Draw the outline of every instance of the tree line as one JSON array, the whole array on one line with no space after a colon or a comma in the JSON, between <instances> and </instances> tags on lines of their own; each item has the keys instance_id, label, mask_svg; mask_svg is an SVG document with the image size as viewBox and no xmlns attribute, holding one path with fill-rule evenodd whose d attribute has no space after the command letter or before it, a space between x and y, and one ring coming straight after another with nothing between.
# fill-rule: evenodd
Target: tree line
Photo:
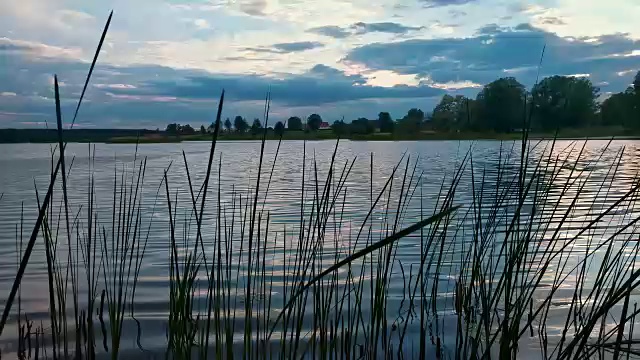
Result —
<instances>
[{"instance_id":1,"label":"tree line","mask_svg":"<svg viewBox=\"0 0 640 360\"><path fill-rule=\"evenodd\" d=\"M330 127L337 136L364 135L378 131L382 133L398 133L413 134L426 130L444 132L477 131L512 132L520 129L525 125L536 131L552 131L563 128L593 126L621 126L631 129L640 129L640 70L634 77L632 85L621 93L613 94L601 102L597 101L601 97L600 90L586 77L562 76L553 76L545 78L536 84L530 91L514 77L506 77L498 79L484 86L474 99L461 95L444 95L429 115L418 108L411 109L402 118L394 120L388 112L380 112L377 119L359 118L346 123L344 119L334 121ZM276 122L272 130L280 136L286 131L319 131L323 122L319 114L310 114L305 121L296 116L290 117L286 122L280 121ZM264 129L260 119L254 119L251 125L241 116L236 116L233 121L228 118L223 123L224 131L230 132L258 134ZM196 130L189 125L171 124L165 130L171 134L195 134ZM200 133L211 132L215 124L211 124L207 130L201 125Z\"/></svg>"},{"instance_id":2,"label":"tree line","mask_svg":"<svg viewBox=\"0 0 640 360\"><path fill-rule=\"evenodd\" d=\"M632 129L640 129L640 72L637 72L632 84L624 92L611 95L602 102L598 101L601 96L600 91L587 77L561 76L553 76L545 78L539 82L529 91L513 77L502 78L485 85L475 99L458 96L444 95L428 118L429 126L435 130L444 131L456 130L509 132L522 128L524 124L536 131L553 131L559 129L592 126L622 126Z\"/></svg>"},{"instance_id":3,"label":"tree line","mask_svg":"<svg viewBox=\"0 0 640 360\"><path fill-rule=\"evenodd\" d=\"M611 95L602 102L597 101L601 98L600 90L586 77L562 76L553 76L542 79L529 91L513 77L502 78L485 85L474 99L461 96L444 95L426 121L433 130L444 131L481 131L510 132L521 128L525 125L536 131L554 131L558 129L592 126L622 126L632 129L640 129L640 71L633 80L633 84L621 93Z\"/></svg>"},{"instance_id":4,"label":"tree line","mask_svg":"<svg viewBox=\"0 0 640 360\"><path fill-rule=\"evenodd\" d=\"M269 128L279 135L283 134L285 130L298 131L316 131L320 129L323 121L320 115L316 114L311 114L303 125L303 119L296 116L290 117L286 122L286 126L283 121L277 121L274 126ZM265 129L264 128L260 119L255 118L250 126L246 119L239 115L234 118L233 123L228 117L222 124L222 131L239 133L243 134L248 132L255 136ZM165 132L174 135L194 135L198 132L188 124L183 125L176 123L171 123L166 127ZM212 123L206 128L202 125L199 132L203 134L214 132L215 123Z\"/></svg>"}]
</instances>

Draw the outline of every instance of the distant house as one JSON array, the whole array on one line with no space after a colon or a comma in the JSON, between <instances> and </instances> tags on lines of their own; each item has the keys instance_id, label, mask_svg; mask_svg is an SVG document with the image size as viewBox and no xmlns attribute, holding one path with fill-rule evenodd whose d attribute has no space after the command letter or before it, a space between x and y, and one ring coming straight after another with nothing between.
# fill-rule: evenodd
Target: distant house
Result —
<instances>
[{"instance_id":1,"label":"distant house","mask_svg":"<svg viewBox=\"0 0 640 360\"><path fill-rule=\"evenodd\" d=\"M331 128L330 129L330 124L327 122L321 122L319 129L320 130L330 130Z\"/></svg>"}]
</instances>

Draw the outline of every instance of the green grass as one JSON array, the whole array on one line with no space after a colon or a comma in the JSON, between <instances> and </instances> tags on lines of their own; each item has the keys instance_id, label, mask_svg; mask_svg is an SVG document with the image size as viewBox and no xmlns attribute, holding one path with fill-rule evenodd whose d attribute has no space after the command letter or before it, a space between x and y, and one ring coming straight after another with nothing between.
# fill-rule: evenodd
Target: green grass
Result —
<instances>
[{"instance_id":1,"label":"green grass","mask_svg":"<svg viewBox=\"0 0 640 360\"><path fill-rule=\"evenodd\" d=\"M520 141L504 142L495 163L479 166L472 147L442 180L438 196L430 199L422 193L425 181L416 159L403 155L376 193L375 157L337 162L338 142L323 173L314 155L310 164L304 155L296 194L300 199L299 219L285 229L274 228L271 212L265 209L280 147L269 170L265 166L267 131L262 132L255 182L247 187L233 186L225 204L220 176L225 169L216 144L222 138L219 127L225 92L220 97L205 176L201 183L194 183L185 153L183 165L189 188L186 211L178 211L182 199L169 181L166 169L155 199L154 212L166 212L168 225L168 307L165 357L181 359L202 358L284 359L295 358L403 358L508 359L531 354L547 359L630 358L640 354L634 330L638 309L635 296L640 285L640 272L635 261L640 250L636 204L640 181L623 167L624 148L610 157L606 147L587 159L584 142L560 149L555 141L537 143L527 131L520 134ZM55 86L58 144L51 148L51 179L43 199L36 191L39 213L29 238L23 240L21 221L17 253L19 258L16 276L0 322L0 335L15 325L19 343L15 355L20 358L119 358L125 325L136 326L141 356L149 355L143 347L144 337L136 317L136 289L154 216L146 217L142 209L147 161L135 155L132 163L115 169L109 218L98 218L93 159L87 179L86 205L71 202L66 183L73 172L73 161L66 158L59 89ZM46 248L49 323L34 324L21 307L20 286L35 243L41 239ZM344 209L350 198L351 171L358 164L370 167L369 182L357 185L369 190L368 212L362 218L347 218ZM418 244L415 264L404 264L398 260L399 245L411 235ZM631 184L626 191L611 191L613 183L623 178ZM402 278L402 300L397 305L390 298ZM264 123L268 123L270 95L265 102ZM79 299L81 285L87 289L87 300ZM283 259L280 270L272 266L275 257ZM216 222L203 222L206 214L215 216ZM211 177L218 157L218 179ZM207 200L208 193L217 192L216 201ZM419 208L419 217L409 212ZM89 148L92 160L96 149Z\"/></svg>"}]
</instances>

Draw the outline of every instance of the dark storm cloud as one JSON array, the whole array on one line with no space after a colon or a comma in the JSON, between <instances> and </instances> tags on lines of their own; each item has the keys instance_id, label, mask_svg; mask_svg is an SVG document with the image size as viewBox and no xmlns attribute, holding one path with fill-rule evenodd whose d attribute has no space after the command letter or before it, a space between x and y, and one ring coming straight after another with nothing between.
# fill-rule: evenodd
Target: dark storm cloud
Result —
<instances>
[{"instance_id":1,"label":"dark storm cloud","mask_svg":"<svg viewBox=\"0 0 640 360\"><path fill-rule=\"evenodd\" d=\"M322 47L324 45L319 42L305 41L303 42L281 43L272 45L274 49L284 52L297 52L309 50L316 48Z\"/></svg>"},{"instance_id":2,"label":"dark storm cloud","mask_svg":"<svg viewBox=\"0 0 640 360\"><path fill-rule=\"evenodd\" d=\"M423 27L418 27L408 26L393 22L378 22L372 23L358 22L344 28L337 26L323 26L309 29L308 32L314 33L339 39L348 37L354 35L360 35L368 33L378 33L401 34L405 34L411 31L415 31L423 29Z\"/></svg>"},{"instance_id":3,"label":"dark storm cloud","mask_svg":"<svg viewBox=\"0 0 640 360\"><path fill-rule=\"evenodd\" d=\"M364 65L369 70L388 70L425 79L422 86L379 87L366 85L366 79L360 75L348 75L333 67L319 64L303 74L282 75L278 78L238 74L229 75L151 65L117 66L98 64L79 119L97 127L163 127L169 122L207 123L211 121L217 99L222 89L228 91L224 117L239 114L251 117L261 114L265 93L271 88L275 108L283 114L289 111L318 111L323 114L353 116L375 116L370 111L378 111L387 106L394 111L417 106L428 110L442 91L433 87L433 83L468 81L484 84L503 76L514 76L530 87L534 83L543 45L547 45L541 75L591 74L590 79L603 87L603 91L622 91L632 80L633 73L638 69L638 56L630 56L631 52L640 49L640 43L624 34L607 35L593 38L566 38L523 24L512 29L490 24L482 28L473 37L463 38L412 40L364 45L351 51L343 61ZM73 107L81 91L89 63L57 57L38 57L39 51L47 48L40 44L13 43L5 39L0 50L3 63L0 71L0 97L0 127L18 126L22 123L51 120L54 109L51 82L53 74L58 74L62 83L63 111L66 120L73 115ZM275 51L301 51L313 45L290 43L270 46Z\"/></svg>"},{"instance_id":4,"label":"dark storm cloud","mask_svg":"<svg viewBox=\"0 0 640 360\"><path fill-rule=\"evenodd\" d=\"M476 34L479 35L494 35L505 31L509 29L498 25L494 23L490 24L488 24L483 26L478 29L477 28Z\"/></svg>"},{"instance_id":5,"label":"dark storm cloud","mask_svg":"<svg viewBox=\"0 0 640 360\"><path fill-rule=\"evenodd\" d=\"M376 43L362 46L351 51L344 60L350 62L363 64L368 68L376 70L390 70L404 74L417 74L441 83L453 81L467 80L483 84L502 76L515 76L529 86L534 82L543 47L546 46L542 70L542 75L561 74L591 74L591 80L595 83L607 81L616 92L620 90L630 81L622 77L617 76L617 72L637 68L638 56L627 56L634 50L640 49L640 42L630 38L625 34L606 35L594 38L566 38L535 28L528 24L522 24L510 30L492 24L480 29L475 37L419 40L412 40L390 43Z\"/></svg>"},{"instance_id":6,"label":"dark storm cloud","mask_svg":"<svg viewBox=\"0 0 640 360\"><path fill-rule=\"evenodd\" d=\"M352 26L356 31L358 33L362 33L377 32L399 34L404 34L410 31L419 30L424 27L417 27L405 26L397 23L389 22L369 23L359 22L352 25Z\"/></svg>"},{"instance_id":7,"label":"dark storm cloud","mask_svg":"<svg viewBox=\"0 0 640 360\"><path fill-rule=\"evenodd\" d=\"M319 42L305 41L303 42L279 43L271 45L270 47L257 47L245 48L245 50L255 52L259 52L274 53L283 54L287 53L300 52L317 48L325 46Z\"/></svg>"},{"instance_id":8,"label":"dark storm cloud","mask_svg":"<svg viewBox=\"0 0 640 360\"><path fill-rule=\"evenodd\" d=\"M324 26L312 28L307 31L313 33L314 33L330 37L339 39L340 38L345 38L351 35L350 31L345 30L338 26L331 25L327 26Z\"/></svg>"},{"instance_id":9,"label":"dark storm cloud","mask_svg":"<svg viewBox=\"0 0 640 360\"><path fill-rule=\"evenodd\" d=\"M442 91L426 86L415 87L411 86L379 87L365 85L365 79L357 75L348 76L336 69L323 65L317 65L306 73L301 75L290 75L283 79L276 79L254 75L217 75L185 72L180 73L181 81L171 80L150 80L135 89L114 89L114 93L130 96L142 95L160 97L175 97L183 99L196 99L209 98L224 88L231 98L243 101L258 101L264 98L266 91L270 89L275 101L286 106L309 106L327 104L343 101L370 99L427 97L438 95Z\"/></svg>"},{"instance_id":10,"label":"dark storm cloud","mask_svg":"<svg viewBox=\"0 0 640 360\"><path fill-rule=\"evenodd\" d=\"M274 108L282 112L296 108L332 113L332 109L349 110L344 115L368 114L372 102L378 102L377 108L381 107L379 100L397 104L441 95L442 91L428 86L407 86L385 87L367 86L364 77L357 75L347 75L335 68L319 64L300 76L291 74L278 79L255 75L234 75L212 74L204 71L177 69L162 66L140 65L123 67L97 64L79 120L87 126L104 127L163 127L169 122L180 121L198 123L210 122L215 104L222 89L226 89L225 117L240 114L247 116L256 116L261 113L265 94L270 88L274 101ZM22 126L26 124L53 120L54 106L51 82L53 74L58 74L61 82L62 108L65 120L71 117L89 66L84 62L57 59L37 60L26 53L8 52L5 57L6 64L0 72L0 92L16 93L16 96L0 96L0 108L3 114L0 119L0 127Z\"/></svg>"}]
</instances>

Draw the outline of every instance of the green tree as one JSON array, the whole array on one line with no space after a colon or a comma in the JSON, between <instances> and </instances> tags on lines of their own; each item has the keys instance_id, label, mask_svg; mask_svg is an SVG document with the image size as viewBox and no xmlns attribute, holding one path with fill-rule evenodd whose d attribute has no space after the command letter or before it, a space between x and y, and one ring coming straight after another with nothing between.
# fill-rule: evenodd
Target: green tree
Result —
<instances>
[{"instance_id":1,"label":"green tree","mask_svg":"<svg viewBox=\"0 0 640 360\"><path fill-rule=\"evenodd\" d=\"M212 133L214 133L215 132L216 122L212 122L207 128L207 132Z\"/></svg>"},{"instance_id":2,"label":"green tree","mask_svg":"<svg viewBox=\"0 0 640 360\"><path fill-rule=\"evenodd\" d=\"M378 115L378 126L380 130L380 132L385 133L390 133L394 131L394 126L395 124L393 120L388 112L380 112Z\"/></svg>"},{"instance_id":3,"label":"green tree","mask_svg":"<svg viewBox=\"0 0 640 360\"><path fill-rule=\"evenodd\" d=\"M204 125L201 125L200 129L200 133L204 135L205 133L206 135L206 127L205 129Z\"/></svg>"},{"instance_id":4,"label":"green tree","mask_svg":"<svg viewBox=\"0 0 640 360\"><path fill-rule=\"evenodd\" d=\"M224 123L224 126L227 132L230 132L232 128L232 124L229 118L227 118Z\"/></svg>"},{"instance_id":5,"label":"green tree","mask_svg":"<svg viewBox=\"0 0 640 360\"><path fill-rule=\"evenodd\" d=\"M285 131L285 127L283 122L279 121L274 125L274 132L280 137L282 137Z\"/></svg>"},{"instance_id":6,"label":"green tree","mask_svg":"<svg viewBox=\"0 0 640 360\"><path fill-rule=\"evenodd\" d=\"M309 116L307 120L307 126L309 130L316 131L320 128L322 121L322 119L320 115L314 113Z\"/></svg>"},{"instance_id":7,"label":"green tree","mask_svg":"<svg viewBox=\"0 0 640 360\"><path fill-rule=\"evenodd\" d=\"M333 131L336 136L341 137L345 136L348 132L348 125L342 120L336 120L331 126L332 131Z\"/></svg>"},{"instance_id":8,"label":"green tree","mask_svg":"<svg viewBox=\"0 0 640 360\"><path fill-rule=\"evenodd\" d=\"M561 76L552 76L544 79L535 85L532 91L532 98L534 102L534 113L536 125L542 129L549 130L556 128L582 126L587 125L594 118L597 108L597 100L599 89L594 86L588 78L584 78Z\"/></svg>"},{"instance_id":9,"label":"green tree","mask_svg":"<svg viewBox=\"0 0 640 360\"><path fill-rule=\"evenodd\" d=\"M234 128L235 128L237 132L242 133L246 132L249 127L249 126L246 120L240 116L236 116L234 120Z\"/></svg>"},{"instance_id":10,"label":"green tree","mask_svg":"<svg viewBox=\"0 0 640 360\"><path fill-rule=\"evenodd\" d=\"M436 106L433 111L431 118L433 128L439 130L443 131L460 130L471 126L469 119L470 114L469 110L469 99L461 95L453 96L446 94Z\"/></svg>"},{"instance_id":11,"label":"green tree","mask_svg":"<svg viewBox=\"0 0 640 360\"><path fill-rule=\"evenodd\" d=\"M609 126L623 126L631 128L637 128L640 123L636 123L634 120L635 95L633 91L630 91L634 88L629 87L627 91L611 95L611 96L604 101L601 105L600 113L602 125Z\"/></svg>"},{"instance_id":12,"label":"green tree","mask_svg":"<svg viewBox=\"0 0 640 360\"><path fill-rule=\"evenodd\" d=\"M376 130L372 122L365 118L358 118L357 120L353 120L349 127L350 133L357 135L364 135L372 133Z\"/></svg>"},{"instance_id":13,"label":"green tree","mask_svg":"<svg viewBox=\"0 0 640 360\"><path fill-rule=\"evenodd\" d=\"M302 130L302 121L299 117L295 116L291 117L287 120L287 125L288 129L294 131L298 131Z\"/></svg>"},{"instance_id":14,"label":"green tree","mask_svg":"<svg viewBox=\"0 0 640 360\"><path fill-rule=\"evenodd\" d=\"M251 126L251 132L253 135L257 135L263 127L259 119L257 118L255 118Z\"/></svg>"},{"instance_id":15,"label":"green tree","mask_svg":"<svg viewBox=\"0 0 640 360\"><path fill-rule=\"evenodd\" d=\"M421 131L422 126L425 116L423 111L416 108L411 108L408 112L397 124L399 131L406 133L417 133Z\"/></svg>"},{"instance_id":16,"label":"green tree","mask_svg":"<svg viewBox=\"0 0 640 360\"><path fill-rule=\"evenodd\" d=\"M633 88L634 99L633 102L633 108L632 112L633 116L633 122L634 126L640 127L640 71L638 71L634 77Z\"/></svg>"},{"instance_id":17,"label":"green tree","mask_svg":"<svg viewBox=\"0 0 640 360\"><path fill-rule=\"evenodd\" d=\"M170 123L172 124L168 124L165 131L170 134L174 134L174 135L179 133L180 125L176 123Z\"/></svg>"},{"instance_id":18,"label":"green tree","mask_svg":"<svg viewBox=\"0 0 640 360\"><path fill-rule=\"evenodd\" d=\"M195 134L196 131L195 130L191 125L187 124L180 127L180 132L183 134L188 135Z\"/></svg>"},{"instance_id":19,"label":"green tree","mask_svg":"<svg viewBox=\"0 0 640 360\"><path fill-rule=\"evenodd\" d=\"M602 103L600 112L601 120L604 125L620 125L627 128L640 129L640 70L635 76L632 84L623 92L612 95Z\"/></svg>"},{"instance_id":20,"label":"green tree","mask_svg":"<svg viewBox=\"0 0 640 360\"><path fill-rule=\"evenodd\" d=\"M512 77L506 77L494 81L489 84L485 85L477 97L479 115L478 126L484 129L491 129L498 132L509 132L522 126L525 112L524 106L526 97L526 91L524 86Z\"/></svg>"}]
</instances>

